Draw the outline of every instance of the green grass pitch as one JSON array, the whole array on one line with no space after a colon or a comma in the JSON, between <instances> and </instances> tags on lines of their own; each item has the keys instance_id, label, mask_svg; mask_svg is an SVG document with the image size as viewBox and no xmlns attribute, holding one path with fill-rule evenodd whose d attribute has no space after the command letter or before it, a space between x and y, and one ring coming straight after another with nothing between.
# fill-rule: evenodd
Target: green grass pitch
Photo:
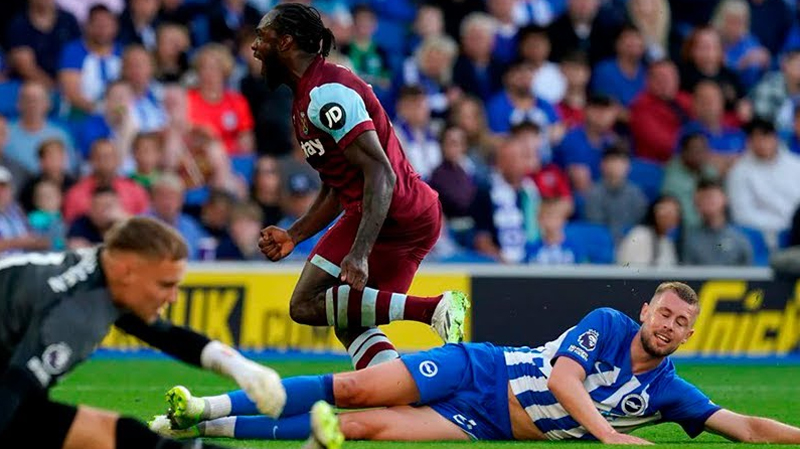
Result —
<instances>
[{"instance_id":1,"label":"green grass pitch","mask_svg":"<svg viewBox=\"0 0 800 449\"><path fill-rule=\"evenodd\" d=\"M218 394L234 387L231 382L209 373L166 360L91 360L79 368L53 391L54 399L70 403L81 403L114 410L145 420L164 410L163 393L174 384L184 384L201 395ZM722 365L693 365L678 363L678 372L689 381L695 383L717 403L734 411L767 416L795 425L800 425L800 415L797 404L800 397L800 366ZM360 449L413 449L463 447L478 449L523 447L531 446L579 449L600 446L596 443L573 442L557 443L546 442L402 443L348 442L345 447ZM697 447L727 447L731 449L746 446L730 443L716 435L704 434L694 440L689 440L677 425L668 424L639 430L635 434L664 446L677 448L688 444ZM345 364L333 362L287 361L269 362L283 376L341 371L349 368ZM252 448L300 448L301 442L246 441L220 440L220 444L233 447Z\"/></svg>"}]
</instances>

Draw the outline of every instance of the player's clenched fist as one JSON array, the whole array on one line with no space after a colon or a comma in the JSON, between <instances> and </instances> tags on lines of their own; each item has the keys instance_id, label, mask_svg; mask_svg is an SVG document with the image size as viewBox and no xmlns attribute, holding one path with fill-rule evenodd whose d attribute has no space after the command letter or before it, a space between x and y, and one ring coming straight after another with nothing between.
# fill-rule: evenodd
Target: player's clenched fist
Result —
<instances>
[{"instance_id":1,"label":"player's clenched fist","mask_svg":"<svg viewBox=\"0 0 800 449\"><path fill-rule=\"evenodd\" d=\"M260 251L271 261L277 261L283 259L293 251L295 244L288 232L275 226L269 226L261 231L261 236L258 243Z\"/></svg>"},{"instance_id":2,"label":"player's clenched fist","mask_svg":"<svg viewBox=\"0 0 800 449\"><path fill-rule=\"evenodd\" d=\"M340 280L345 283L348 284L355 289L360 291L364 289L366 285L368 277L368 263L366 257L353 256L352 254L349 254L342 260L341 265Z\"/></svg>"}]
</instances>

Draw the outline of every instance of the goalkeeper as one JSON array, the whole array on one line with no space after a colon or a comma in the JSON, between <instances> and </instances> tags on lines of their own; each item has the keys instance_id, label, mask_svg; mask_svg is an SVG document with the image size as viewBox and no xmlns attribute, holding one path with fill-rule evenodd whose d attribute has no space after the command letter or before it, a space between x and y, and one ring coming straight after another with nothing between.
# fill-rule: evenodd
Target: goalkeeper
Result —
<instances>
[{"instance_id":1,"label":"goalkeeper","mask_svg":"<svg viewBox=\"0 0 800 449\"><path fill-rule=\"evenodd\" d=\"M178 359L228 376L236 381L259 412L269 416L279 416L286 400L278 375L272 370L248 360L229 347L184 328L177 327L159 319L162 308L176 300L179 284L186 270L187 246L182 237L170 228L152 219L138 217L121 222L108 232L104 246L60 253L11 255L0 260L0 446L9 448L66 449L154 449L211 448L216 446L168 440L154 433L135 420L93 408L61 404L48 399L48 390L61 377L87 358L113 325ZM42 423L48 423L43 432Z\"/></svg>"}]
</instances>

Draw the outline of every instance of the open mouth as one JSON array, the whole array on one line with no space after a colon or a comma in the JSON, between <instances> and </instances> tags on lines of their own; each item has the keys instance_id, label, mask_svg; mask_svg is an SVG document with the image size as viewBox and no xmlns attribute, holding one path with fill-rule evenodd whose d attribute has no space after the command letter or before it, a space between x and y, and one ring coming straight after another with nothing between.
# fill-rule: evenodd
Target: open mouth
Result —
<instances>
[{"instance_id":1,"label":"open mouth","mask_svg":"<svg viewBox=\"0 0 800 449\"><path fill-rule=\"evenodd\" d=\"M659 333L655 333L656 338L665 343L670 343L671 339Z\"/></svg>"}]
</instances>

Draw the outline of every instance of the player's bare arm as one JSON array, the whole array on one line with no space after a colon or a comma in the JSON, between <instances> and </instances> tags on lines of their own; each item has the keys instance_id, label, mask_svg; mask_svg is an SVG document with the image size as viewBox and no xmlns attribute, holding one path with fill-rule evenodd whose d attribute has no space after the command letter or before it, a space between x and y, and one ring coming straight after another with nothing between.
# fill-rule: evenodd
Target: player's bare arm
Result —
<instances>
[{"instance_id":1,"label":"player's bare arm","mask_svg":"<svg viewBox=\"0 0 800 449\"><path fill-rule=\"evenodd\" d=\"M287 231L295 244L299 243L315 235L329 225L339 214L342 210L341 204L335 191L327 185L323 184L319 193L314 202L305 215L296 221Z\"/></svg>"},{"instance_id":2,"label":"player's bare arm","mask_svg":"<svg viewBox=\"0 0 800 449\"><path fill-rule=\"evenodd\" d=\"M335 191L324 183L314 202L306 213L300 218L287 230L282 229L276 226L270 226L262 230L259 245L260 250L269 260L276 261L283 259L291 253L296 245L314 235L330 224L342 210L341 205Z\"/></svg>"},{"instance_id":3,"label":"player's bare arm","mask_svg":"<svg viewBox=\"0 0 800 449\"><path fill-rule=\"evenodd\" d=\"M730 440L735 441L751 443L796 444L800 444L800 429L768 418L743 415L722 408L707 419L705 427L707 431L720 435Z\"/></svg>"},{"instance_id":4,"label":"player's bare arm","mask_svg":"<svg viewBox=\"0 0 800 449\"><path fill-rule=\"evenodd\" d=\"M396 176L375 131L366 131L357 137L344 151L345 156L349 162L361 168L364 178L364 190L362 206L363 211L361 221L354 242L348 255L342 260L340 279L361 291L366 285L368 268L367 259L382 227L390 206L396 181Z\"/></svg>"},{"instance_id":5,"label":"player's bare arm","mask_svg":"<svg viewBox=\"0 0 800 449\"><path fill-rule=\"evenodd\" d=\"M582 366L575 361L567 357L560 357L556 362L547 383L548 388L563 407L573 418L600 441L609 444L653 444L646 440L630 435L619 433L611 425L598 411L584 385L586 374Z\"/></svg>"}]
</instances>

